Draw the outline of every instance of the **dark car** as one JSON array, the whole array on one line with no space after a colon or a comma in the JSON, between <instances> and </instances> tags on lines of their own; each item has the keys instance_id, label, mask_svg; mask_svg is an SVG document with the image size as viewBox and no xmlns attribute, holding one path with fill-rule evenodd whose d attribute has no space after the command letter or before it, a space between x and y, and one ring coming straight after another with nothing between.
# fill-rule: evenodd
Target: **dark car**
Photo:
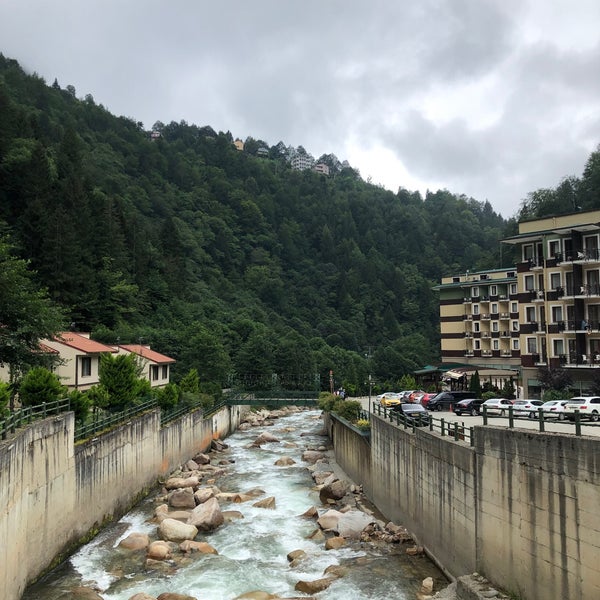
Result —
<instances>
[{"instance_id":1,"label":"dark car","mask_svg":"<svg viewBox=\"0 0 600 600\"><path fill-rule=\"evenodd\" d=\"M393 407L392 410L397 413L401 414L406 423L410 425L421 426L427 426L430 422L430 416L427 410L419 403L403 403Z\"/></svg>"},{"instance_id":2,"label":"dark car","mask_svg":"<svg viewBox=\"0 0 600 600\"><path fill-rule=\"evenodd\" d=\"M460 401L453 406L453 410L456 415L460 415L467 414L475 416L480 414L480 409L483 399L473 398L468 398Z\"/></svg>"},{"instance_id":3,"label":"dark car","mask_svg":"<svg viewBox=\"0 0 600 600\"><path fill-rule=\"evenodd\" d=\"M445 391L438 394L427 403L427 409L433 411L450 410L457 403L462 400L472 398L474 397L473 392L461 391Z\"/></svg>"}]
</instances>

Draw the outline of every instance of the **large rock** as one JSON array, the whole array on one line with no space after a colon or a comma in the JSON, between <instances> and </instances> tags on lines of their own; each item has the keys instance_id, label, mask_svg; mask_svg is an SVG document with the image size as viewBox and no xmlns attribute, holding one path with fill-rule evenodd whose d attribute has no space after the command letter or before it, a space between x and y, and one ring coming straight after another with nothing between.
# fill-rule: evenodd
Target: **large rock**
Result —
<instances>
[{"instance_id":1,"label":"large rock","mask_svg":"<svg viewBox=\"0 0 600 600\"><path fill-rule=\"evenodd\" d=\"M215 495L213 488L209 487L204 488L200 488L194 493L194 497L197 504L202 504Z\"/></svg>"},{"instance_id":2,"label":"large rock","mask_svg":"<svg viewBox=\"0 0 600 600\"><path fill-rule=\"evenodd\" d=\"M275 461L274 465L277 466L290 466L296 464L296 462L293 458L289 457L282 457Z\"/></svg>"},{"instance_id":3,"label":"large rock","mask_svg":"<svg viewBox=\"0 0 600 600\"><path fill-rule=\"evenodd\" d=\"M270 509L275 509L276 507L276 502L275 497L271 496L270 496L254 503L254 504L251 505L254 507Z\"/></svg>"},{"instance_id":4,"label":"large rock","mask_svg":"<svg viewBox=\"0 0 600 600\"><path fill-rule=\"evenodd\" d=\"M169 490L192 487L193 489L199 485L199 478L196 476L190 476L188 477L174 477L170 478L166 481L164 485L167 490Z\"/></svg>"},{"instance_id":5,"label":"large rock","mask_svg":"<svg viewBox=\"0 0 600 600\"><path fill-rule=\"evenodd\" d=\"M211 498L204 503L197 506L192 512L188 520L188 524L192 525L202 531L210 531L216 529L224 523L224 519L218 502L216 498Z\"/></svg>"},{"instance_id":6,"label":"large rock","mask_svg":"<svg viewBox=\"0 0 600 600\"><path fill-rule=\"evenodd\" d=\"M307 594L315 594L320 592L326 589L335 581L336 581L337 577L326 577L311 581L298 581L295 586L294 590Z\"/></svg>"},{"instance_id":7,"label":"large rock","mask_svg":"<svg viewBox=\"0 0 600 600\"><path fill-rule=\"evenodd\" d=\"M342 513L338 520L337 527L338 534L346 538L359 538L361 533L365 528L376 520L373 516L357 510L349 510L349 511Z\"/></svg>"},{"instance_id":8,"label":"large rock","mask_svg":"<svg viewBox=\"0 0 600 600\"><path fill-rule=\"evenodd\" d=\"M157 598L157 600L198 600L197 598L192 596L176 593L167 592L160 594Z\"/></svg>"},{"instance_id":9,"label":"large rock","mask_svg":"<svg viewBox=\"0 0 600 600\"><path fill-rule=\"evenodd\" d=\"M324 453L318 451L310 450L305 450L302 455L302 460L311 464L315 464L319 460L323 459L325 457Z\"/></svg>"},{"instance_id":10,"label":"large rock","mask_svg":"<svg viewBox=\"0 0 600 600\"><path fill-rule=\"evenodd\" d=\"M141 593L137 593L129 598L129 600L156 600L155 596L151 596L148 594L143 592Z\"/></svg>"},{"instance_id":11,"label":"large rock","mask_svg":"<svg viewBox=\"0 0 600 600\"><path fill-rule=\"evenodd\" d=\"M182 552L187 553L194 553L196 552L204 554L218 554L218 551L212 546L206 542L202 542L187 540L182 542L179 547Z\"/></svg>"},{"instance_id":12,"label":"large rock","mask_svg":"<svg viewBox=\"0 0 600 600\"><path fill-rule=\"evenodd\" d=\"M193 457L194 462L198 465L206 465L210 464L210 458L207 454L201 453L200 453Z\"/></svg>"},{"instance_id":13,"label":"large rock","mask_svg":"<svg viewBox=\"0 0 600 600\"><path fill-rule=\"evenodd\" d=\"M259 446L265 443L277 443L280 441L277 437L272 434L268 432L264 432L257 437L254 442L254 446L255 445Z\"/></svg>"},{"instance_id":14,"label":"large rock","mask_svg":"<svg viewBox=\"0 0 600 600\"><path fill-rule=\"evenodd\" d=\"M168 543L164 541L159 540L151 543L148 548L146 554L149 559L160 561L161 560L166 560L171 558L171 547Z\"/></svg>"},{"instance_id":15,"label":"large rock","mask_svg":"<svg viewBox=\"0 0 600 600\"><path fill-rule=\"evenodd\" d=\"M346 545L346 541L344 537L336 536L327 539L325 545L325 549L328 550L334 549L338 549Z\"/></svg>"},{"instance_id":16,"label":"large rock","mask_svg":"<svg viewBox=\"0 0 600 600\"><path fill-rule=\"evenodd\" d=\"M159 524L159 534L162 539L177 542L181 542L185 540L191 540L195 538L198 532L198 530L193 524L183 523L175 519L166 518Z\"/></svg>"},{"instance_id":17,"label":"large rock","mask_svg":"<svg viewBox=\"0 0 600 600\"><path fill-rule=\"evenodd\" d=\"M327 511L317 519L318 526L325 530L337 531L338 522L340 518L344 514L339 511L331 509Z\"/></svg>"},{"instance_id":18,"label":"large rock","mask_svg":"<svg viewBox=\"0 0 600 600\"><path fill-rule=\"evenodd\" d=\"M325 484L321 489L319 493L319 497L322 503L326 504L328 500L339 500L344 497L349 490L348 484L344 481L338 479L329 484Z\"/></svg>"},{"instance_id":19,"label":"large rock","mask_svg":"<svg viewBox=\"0 0 600 600\"><path fill-rule=\"evenodd\" d=\"M194 490L191 487L175 489L169 493L168 500L169 507L183 509L192 509L196 506L196 502L194 498Z\"/></svg>"},{"instance_id":20,"label":"large rock","mask_svg":"<svg viewBox=\"0 0 600 600\"><path fill-rule=\"evenodd\" d=\"M130 550L139 550L147 548L150 542L148 534L135 532L130 534L119 542L119 547Z\"/></svg>"}]
</instances>

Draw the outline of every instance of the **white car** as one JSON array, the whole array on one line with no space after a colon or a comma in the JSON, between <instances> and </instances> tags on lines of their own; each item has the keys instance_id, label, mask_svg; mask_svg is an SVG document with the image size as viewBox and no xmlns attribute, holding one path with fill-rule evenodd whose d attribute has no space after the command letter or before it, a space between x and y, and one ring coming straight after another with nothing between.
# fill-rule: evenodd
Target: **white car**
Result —
<instances>
[{"instance_id":1,"label":"white car","mask_svg":"<svg viewBox=\"0 0 600 600\"><path fill-rule=\"evenodd\" d=\"M594 396L582 396L569 399L565 406L565 417L571 421L575 421L575 410L579 411L581 419L591 419L589 420L596 422L600 420L600 397Z\"/></svg>"},{"instance_id":2,"label":"white car","mask_svg":"<svg viewBox=\"0 0 600 600\"><path fill-rule=\"evenodd\" d=\"M487 414L498 414L503 416L507 413L510 406L512 406L512 401L507 399L501 398L495 398L486 400L482 405L480 409L481 413L487 412Z\"/></svg>"},{"instance_id":3,"label":"white car","mask_svg":"<svg viewBox=\"0 0 600 600\"><path fill-rule=\"evenodd\" d=\"M544 419L555 418L561 421L565 419L565 406L568 402L565 400L551 400L543 403L541 407L543 411L544 415Z\"/></svg>"},{"instance_id":4,"label":"white car","mask_svg":"<svg viewBox=\"0 0 600 600\"><path fill-rule=\"evenodd\" d=\"M538 409L542 406L543 402L540 400L536 400L518 399L513 402L513 414L516 416L526 416L532 419L538 417Z\"/></svg>"}]
</instances>

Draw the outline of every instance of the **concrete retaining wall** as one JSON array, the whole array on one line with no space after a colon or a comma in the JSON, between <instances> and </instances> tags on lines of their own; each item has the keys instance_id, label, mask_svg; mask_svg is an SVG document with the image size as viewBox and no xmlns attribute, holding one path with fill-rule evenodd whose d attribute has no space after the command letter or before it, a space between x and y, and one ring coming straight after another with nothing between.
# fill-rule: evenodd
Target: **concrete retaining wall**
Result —
<instances>
[{"instance_id":1,"label":"concrete retaining wall","mask_svg":"<svg viewBox=\"0 0 600 600\"><path fill-rule=\"evenodd\" d=\"M203 420L200 411L189 414L161 429L159 411L149 412L89 442L74 446L74 414L69 413L39 421L18 432L13 438L0 444L0 547L2 551L3 568L0 572L0 597L4 600L18 600L26 587L59 556L73 547L82 537L98 528L104 521L121 516L141 494L155 484L158 477L164 476L197 452L207 450L213 438L225 437L237 428L246 409L242 407L225 408L211 418Z\"/></svg>"},{"instance_id":2,"label":"concrete retaining wall","mask_svg":"<svg viewBox=\"0 0 600 600\"><path fill-rule=\"evenodd\" d=\"M415 433L397 427L376 416L372 416L370 463L366 458L364 440L340 420L333 418L330 427L337 461L353 480L371 482L364 489L369 498L388 519L406 526L448 572L456 576L478 571L496 585L524 600L600 599L600 517L600 439L494 427L475 427L474 447L420 428Z\"/></svg>"}]
</instances>

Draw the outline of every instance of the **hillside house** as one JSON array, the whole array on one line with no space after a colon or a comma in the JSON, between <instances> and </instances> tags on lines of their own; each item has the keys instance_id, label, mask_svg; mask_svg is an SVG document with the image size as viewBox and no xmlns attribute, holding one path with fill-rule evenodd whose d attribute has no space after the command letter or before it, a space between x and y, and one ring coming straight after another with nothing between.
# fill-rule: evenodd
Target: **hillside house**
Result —
<instances>
[{"instance_id":1,"label":"hillside house","mask_svg":"<svg viewBox=\"0 0 600 600\"><path fill-rule=\"evenodd\" d=\"M170 379L170 366L177 361L153 350L148 346L140 344L132 344L130 345L120 345L115 348L119 354L135 354L142 365L142 377L149 380L152 387L163 387L169 383Z\"/></svg>"}]
</instances>

